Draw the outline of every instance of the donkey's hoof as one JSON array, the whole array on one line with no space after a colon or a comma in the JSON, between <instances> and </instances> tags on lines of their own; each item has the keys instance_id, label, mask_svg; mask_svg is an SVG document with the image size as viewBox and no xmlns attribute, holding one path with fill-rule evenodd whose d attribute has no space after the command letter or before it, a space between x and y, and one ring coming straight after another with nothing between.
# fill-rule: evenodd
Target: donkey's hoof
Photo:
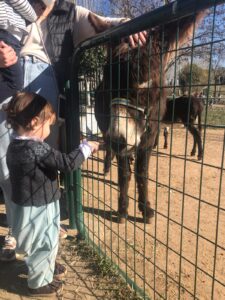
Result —
<instances>
[{"instance_id":1,"label":"donkey's hoof","mask_svg":"<svg viewBox=\"0 0 225 300\"><path fill-rule=\"evenodd\" d=\"M125 223L128 217L128 214L126 213L121 213L123 212L119 213L118 211L118 216L117 217L118 223L123 224Z\"/></svg>"},{"instance_id":2,"label":"donkey's hoof","mask_svg":"<svg viewBox=\"0 0 225 300\"><path fill-rule=\"evenodd\" d=\"M202 160L202 155L198 155L197 159L200 160Z\"/></svg>"},{"instance_id":3,"label":"donkey's hoof","mask_svg":"<svg viewBox=\"0 0 225 300\"><path fill-rule=\"evenodd\" d=\"M109 174L110 168L104 168L103 171L104 176L107 176Z\"/></svg>"},{"instance_id":4,"label":"donkey's hoof","mask_svg":"<svg viewBox=\"0 0 225 300\"><path fill-rule=\"evenodd\" d=\"M124 217L118 217L118 223L121 224L125 224L126 220L126 218Z\"/></svg>"},{"instance_id":5,"label":"donkey's hoof","mask_svg":"<svg viewBox=\"0 0 225 300\"><path fill-rule=\"evenodd\" d=\"M154 216L154 210L153 210L150 208L147 213L142 213L143 218L143 222L146 224L151 224L151 220Z\"/></svg>"},{"instance_id":6,"label":"donkey's hoof","mask_svg":"<svg viewBox=\"0 0 225 300\"><path fill-rule=\"evenodd\" d=\"M191 156L195 156L196 152L191 152L190 156L191 154Z\"/></svg>"},{"instance_id":7,"label":"donkey's hoof","mask_svg":"<svg viewBox=\"0 0 225 300\"><path fill-rule=\"evenodd\" d=\"M151 224L151 218L149 217L144 218L143 216L143 222L146 224Z\"/></svg>"}]
</instances>

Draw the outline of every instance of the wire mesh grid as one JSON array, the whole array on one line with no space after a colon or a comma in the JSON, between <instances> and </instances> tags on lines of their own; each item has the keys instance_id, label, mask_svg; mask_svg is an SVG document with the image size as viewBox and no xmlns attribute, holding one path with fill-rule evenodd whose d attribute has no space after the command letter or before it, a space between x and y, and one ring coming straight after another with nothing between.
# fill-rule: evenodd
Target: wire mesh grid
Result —
<instances>
[{"instance_id":1,"label":"wire mesh grid","mask_svg":"<svg viewBox=\"0 0 225 300\"><path fill-rule=\"evenodd\" d=\"M134 50L129 47L125 38L126 49L120 46L117 41L83 51L78 75L80 123L82 136L99 141L101 145L100 151L85 163L82 168L81 193L83 211L82 220L89 242L96 245L99 252L109 258L121 271L127 281L146 299L225 299L225 276L224 272L225 256L225 198L224 169L225 131L225 91L223 79L223 51L224 43L223 24L225 5L211 1L211 8L206 11L198 25L196 21L198 15L196 11L171 23L157 26L150 30L147 23L148 35L147 44ZM201 116L202 133L200 131L202 150L202 155L197 151L193 157L193 137L190 133L191 122L196 120L192 101L202 102L204 107ZM163 149L164 137L161 130L157 146L153 148L157 139L157 129L170 127L168 149ZM187 100L185 108L185 118L176 119L177 107L183 98ZM163 116L169 100L172 101L171 120L165 120ZM184 44L181 40L182 30L186 30L185 17L191 25L188 38L184 35ZM110 149L109 164L106 165L105 153ZM148 216L148 201L155 216ZM175 35L175 40L171 43L170 36ZM157 38L157 47L154 51L154 44Z\"/></svg>"}]
</instances>

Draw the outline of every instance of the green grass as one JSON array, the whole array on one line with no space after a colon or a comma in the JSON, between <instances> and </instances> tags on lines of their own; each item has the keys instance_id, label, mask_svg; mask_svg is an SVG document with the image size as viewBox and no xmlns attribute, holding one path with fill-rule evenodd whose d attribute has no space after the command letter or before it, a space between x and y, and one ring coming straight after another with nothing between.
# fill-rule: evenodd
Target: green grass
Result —
<instances>
[{"instance_id":1,"label":"green grass","mask_svg":"<svg viewBox=\"0 0 225 300\"><path fill-rule=\"evenodd\" d=\"M225 126L225 106L220 106L222 107L216 106L215 106L211 108L209 106L207 113L207 117L206 124L208 125ZM205 123L205 119L206 107L203 112L202 119L202 120L203 125Z\"/></svg>"},{"instance_id":2,"label":"green grass","mask_svg":"<svg viewBox=\"0 0 225 300\"><path fill-rule=\"evenodd\" d=\"M70 243L67 247L67 252L70 252L74 258L78 258L86 262L88 267L93 271L93 284L92 289L97 290L106 291L106 293L102 299L125 300L142 300L125 282L119 274L117 269L108 258L102 256L95 252L92 247L87 244L86 241L75 241Z\"/></svg>"}]
</instances>

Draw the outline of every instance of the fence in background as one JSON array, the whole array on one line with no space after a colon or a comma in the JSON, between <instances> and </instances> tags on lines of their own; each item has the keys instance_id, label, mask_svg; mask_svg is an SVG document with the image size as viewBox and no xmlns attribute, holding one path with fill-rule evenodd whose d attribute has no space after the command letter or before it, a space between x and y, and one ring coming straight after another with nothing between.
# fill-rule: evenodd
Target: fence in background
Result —
<instances>
[{"instance_id":1,"label":"fence in background","mask_svg":"<svg viewBox=\"0 0 225 300\"><path fill-rule=\"evenodd\" d=\"M170 134L168 150L163 149L163 134L160 135L158 147L152 151L148 173L148 193L155 215L151 220L151 224L146 224L138 208L138 195L135 176L136 170L135 166L131 165L132 176L128 195L129 203L129 214L124 224L119 223L117 210L119 190L117 174L118 166L117 161L113 160L108 176L103 173L103 165L105 152L101 150L85 163L82 169L71 174L66 181L71 226L78 228L80 238L84 238L102 255L108 257L131 286L145 299L225 299L225 196L224 173L225 129L224 106L217 111L205 105L202 121L203 125L202 137L203 147L203 160L189 156L192 146L192 138L182 124L172 124ZM139 31L162 26L190 15L195 15L197 11L209 8L207 24L209 35L201 39L196 37L197 28L194 29L194 39L182 49L175 45L175 59L170 71L173 78L177 78L177 73L181 68L184 61L188 61L192 71L192 64L200 62L199 51L203 50L206 58L204 67L207 71L206 82L199 84L193 81L191 74L188 89L188 95L202 86L208 86L208 93L206 97L206 105L209 101L209 95L215 85L211 77L217 46L225 42L224 36L218 37L224 15L220 13L224 8L224 1L208 0L186 0L174 2L108 31L82 43L75 53L73 60L73 74L71 83L72 95L68 100L67 115L68 151L79 144L80 130L88 124L90 138L97 139L102 143L101 133L97 128L93 109L87 110L80 126L80 107L86 94L87 99L91 100L102 79L103 67L107 62L112 69L112 58L107 61L104 56L96 60L94 68L86 73L80 64L83 55L89 51L93 51L107 43L111 45L120 39ZM172 93L180 88L177 80L173 80ZM178 55L185 49L186 60ZM161 90L166 89L171 90L171 86L160 86ZM97 132L91 133L92 124ZM109 88L108 92L109 98L113 91ZM179 26L173 29L179 34ZM84 88L80 81L86 82ZM129 128L127 119L125 127ZM134 150L134 156L138 153Z\"/></svg>"}]
</instances>

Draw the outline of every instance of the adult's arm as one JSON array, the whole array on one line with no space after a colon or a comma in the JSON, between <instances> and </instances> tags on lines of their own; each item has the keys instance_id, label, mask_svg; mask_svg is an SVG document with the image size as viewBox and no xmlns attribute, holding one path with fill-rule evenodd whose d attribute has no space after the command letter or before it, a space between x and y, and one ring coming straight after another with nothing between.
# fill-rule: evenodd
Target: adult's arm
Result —
<instances>
[{"instance_id":1,"label":"adult's arm","mask_svg":"<svg viewBox=\"0 0 225 300\"><path fill-rule=\"evenodd\" d=\"M92 12L85 8L80 6L76 6L76 22L74 26L74 43L75 47L81 42L111 27L116 26L129 20L128 18L113 18L100 16L96 14L92 13ZM129 36L129 40L131 47L136 47L138 42L141 45L145 44L146 40L146 32L144 31L139 33ZM96 22L92 22L93 18ZM92 18L90 18L90 13L92 16Z\"/></svg>"},{"instance_id":2,"label":"adult's arm","mask_svg":"<svg viewBox=\"0 0 225 300\"><path fill-rule=\"evenodd\" d=\"M5 68L10 66L16 63L18 58L16 55L16 54L12 47L9 46L2 41L0 41L0 68Z\"/></svg>"},{"instance_id":3,"label":"adult's arm","mask_svg":"<svg viewBox=\"0 0 225 300\"><path fill-rule=\"evenodd\" d=\"M32 22L36 21L37 17L37 16L34 10L30 4L28 0L8 0L7 2L12 6L14 10L18 13L25 19L31 22Z\"/></svg>"}]
</instances>

